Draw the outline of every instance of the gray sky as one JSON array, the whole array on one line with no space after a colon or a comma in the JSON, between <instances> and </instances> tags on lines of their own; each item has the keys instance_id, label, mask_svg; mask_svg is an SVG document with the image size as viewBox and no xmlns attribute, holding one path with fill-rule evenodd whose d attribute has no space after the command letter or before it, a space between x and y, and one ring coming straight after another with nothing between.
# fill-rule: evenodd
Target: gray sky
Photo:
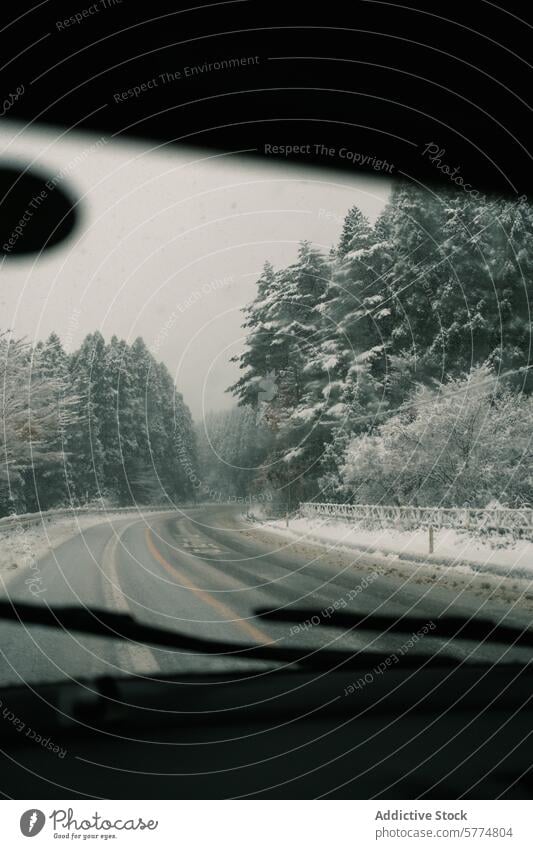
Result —
<instances>
[{"instance_id":1,"label":"gray sky","mask_svg":"<svg viewBox=\"0 0 533 849\"><path fill-rule=\"evenodd\" d=\"M216 154L200 149L168 147L156 149L146 144L110 140L98 144L98 136L77 133L59 138L63 130L26 130L16 122L0 122L1 158L61 175L63 185L82 198L83 224L71 240L39 258L5 260L0 291L1 325L31 339L44 339L52 330L58 333L69 350L75 349L87 333L99 329L107 340L114 333L130 342L141 334L156 357L166 363L197 420L204 409L227 407L234 403L224 389L238 377L238 368L228 360L243 349L241 308L254 297L256 280L266 259L278 268L293 262L302 238L327 251L338 239L344 214L355 203L373 221L387 200L391 185L389 178L339 175L304 166L270 162L245 162L235 154Z\"/></svg>"}]
</instances>

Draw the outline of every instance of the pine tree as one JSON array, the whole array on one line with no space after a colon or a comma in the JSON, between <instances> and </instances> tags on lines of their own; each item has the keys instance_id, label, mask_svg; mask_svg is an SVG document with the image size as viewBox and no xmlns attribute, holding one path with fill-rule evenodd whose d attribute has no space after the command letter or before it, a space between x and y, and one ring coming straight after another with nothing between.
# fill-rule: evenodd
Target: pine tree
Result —
<instances>
[{"instance_id":1,"label":"pine tree","mask_svg":"<svg viewBox=\"0 0 533 849\"><path fill-rule=\"evenodd\" d=\"M41 508L46 509L54 498L63 498L63 489L57 487L57 473L65 461L61 438L63 426L72 419L73 398L68 392L64 382L45 360L42 346L36 350L22 340L16 340L8 333L0 337L0 363L2 386L0 413L0 508L2 514L13 511L20 512Z\"/></svg>"},{"instance_id":2,"label":"pine tree","mask_svg":"<svg viewBox=\"0 0 533 849\"><path fill-rule=\"evenodd\" d=\"M101 334L97 332L86 336L79 349L70 358L70 367L71 381L78 399L77 422L72 430L70 438L70 452L74 493L79 502L106 497L104 470L105 453L101 435L107 436L107 415L111 395L107 371L105 343ZM104 424L102 433L102 420Z\"/></svg>"},{"instance_id":3,"label":"pine tree","mask_svg":"<svg viewBox=\"0 0 533 849\"><path fill-rule=\"evenodd\" d=\"M26 486L26 505L28 510L47 509L52 506L70 503L72 483L72 472L70 458L70 433L76 422L75 409L77 402L71 383L68 357L57 334L52 332L45 343L38 343L34 350L32 360L32 385L37 380L43 380L49 383L53 395L56 421L55 427L48 440L48 462L33 463L31 469L25 474ZM31 395L35 394L34 389L30 388Z\"/></svg>"}]
</instances>

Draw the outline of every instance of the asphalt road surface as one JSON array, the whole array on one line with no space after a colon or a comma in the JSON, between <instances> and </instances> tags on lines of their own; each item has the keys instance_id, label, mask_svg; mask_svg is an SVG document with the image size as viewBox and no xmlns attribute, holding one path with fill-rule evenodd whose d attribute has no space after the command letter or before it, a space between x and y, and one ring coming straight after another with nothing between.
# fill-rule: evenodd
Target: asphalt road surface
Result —
<instances>
[{"instance_id":1,"label":"asphalt road surface","mask_svg":"<svg viewBox=\"0 0 533 849\"><path fill-rule=\"evenodd\" d=\"M242 646L229 652L192 651L113 636L105 639L61 627L53 628L21 621L0 621L0 687L10 683L53 681L128 674L163 678L181 673L264 669L266 661L247 657L249 646L268 646L304 649L311 655L326 647L339 651L389 653L404 649L410 635L379 628L332 627L336 620L323 612L334 607L344 615L414 616L429 623L442 615L492 617L495 622L507 613L504 605L487 604L481 596L378 573L374 556L335 551L304 541L293 541L263 526L246 522L235 508L223 506L198 507L179 512L137 514L102 522L67 541L38 562L40 595L30 594L24 571L9 583L8 598L15 603L93 612L104 611L127 614L141 623L185 635ZM529 659L530 650L487 641L477 645L470 640L435 636L430 632L410 645L409 652L491 662ZM506 624L528 626L531 616L526 611L506 618ZM269 611L293 621L274 621L257 612ZM303 620L299 610L308 612Z\"/></svg>"}]
</instances>

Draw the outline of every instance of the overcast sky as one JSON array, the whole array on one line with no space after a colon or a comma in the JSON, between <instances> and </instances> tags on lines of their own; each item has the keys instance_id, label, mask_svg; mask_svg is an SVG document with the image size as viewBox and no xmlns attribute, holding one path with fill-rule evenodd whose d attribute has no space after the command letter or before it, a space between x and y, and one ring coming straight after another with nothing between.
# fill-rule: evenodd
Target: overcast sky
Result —
<instances>
[{"instance_id":1,"label":"overcast sky","mask_svg":"<svg viewBox=\"0 0 533 849\"><path fill-rule=\"evenodd\" d=\"M1 326L32 339L42 339L55 330L72 351L87 333L99 329L107 340L114 333L130 342L140 334L156 356L167 364L196 419L201 418L203 409L218 409L234 403L224 389L238 377L238 368L228 360L243 349L241 308L255 296L254 284L266 259L278 268L293 262L302 238L327 251L338 239L344 214L355 203L373 221L387 200L391 184L387 178L346 176L290 164L245 162L235 154L215 154L200 149L169 147L154 149L151 145L110 140L97 145L98 136L76 133L60 139L61 131L24 130L18 123L0 122L0 146L3 160L34 164L52 175L62 172L63 185L82 199L83 225L65 245L51 250L38 259L7 259L3 264L0 292ZM291 139L278 139L271 142L288 143Z\"/></svg>"}]
</instances>

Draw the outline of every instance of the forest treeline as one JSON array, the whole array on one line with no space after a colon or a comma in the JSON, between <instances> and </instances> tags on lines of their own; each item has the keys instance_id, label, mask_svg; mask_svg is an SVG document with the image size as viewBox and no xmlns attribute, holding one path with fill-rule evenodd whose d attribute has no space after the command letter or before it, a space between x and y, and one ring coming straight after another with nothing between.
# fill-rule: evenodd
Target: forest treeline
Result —
<instances>
[{"instance_id":1,"label":"forest treeline","mask_svg":"<svg viewBox=\"0 0 533 849\"><path fill-rule=\"evenodd\" d=\"M433 192L408 184L398 184L373 226L355 206L347 213L338 244L326 254L304 241L293 265L276 270L267 262L257 283L256 298L244 309L245 347L238 359L242 376L229 390L240 405L229 411L211 413L197 428L165 365L156 361L140 337L130 345L114 336L107 344L99 332L88 334L77 351L66 353L56 333L34 347L7 333L0 337L2 384L0 416L0 516L104 499L107 504L156 503L253 498L293 509L301 500L485 506L494 501L511 506L533 505L531 330L530 309L533 273L533 212L527 201L473 196L462 191Z\"/></svg>"},{"instance_id":2,"label":"forest treeline","mask_svg":"<svg viewBox=\"0 0 533 849\"><path fill-rule=\"evenodd\" d=\"M66 353L57 334L33 346L6 333L0 337L0 356L2 384L0 419L0 515L38 511L64 505L78 505L103 499L105 504L159 503L186 500L194 495L188 469L196 467L196 440L191 416L165 365L156 361L140 337L130 345L114 336L107 344L99 331L86 336L77 352Z\"/></svg>"},{"instance_id":3,"label":"forest treeline","mask_svg":"<svg viewBox=\"0 0 533 849\"><path fill-rule=\"evenodd\" d=\"M437 194L413 184L397 184L373 227L356 206L347 213L338 244L326 255L308 243L302 243L296 263L278 270L265 263L254 300L245 310L246 347L238 361L243 374L231 389L244 411L261 412L261 428L268 427L269 437L262 436L263 456L254 479L249 473L246 485L259 492L269 489L281 504L310 499L413 504L486 504L496 500L509 505L533 504L530 438L533 425L530 309L533 274L533 213L527 201L473 196L463 191L441 191ZM261 398L267 375L272 399L266 403ZM240 466L251 465L242 451Z\"/></svg>"}]
</instances>

